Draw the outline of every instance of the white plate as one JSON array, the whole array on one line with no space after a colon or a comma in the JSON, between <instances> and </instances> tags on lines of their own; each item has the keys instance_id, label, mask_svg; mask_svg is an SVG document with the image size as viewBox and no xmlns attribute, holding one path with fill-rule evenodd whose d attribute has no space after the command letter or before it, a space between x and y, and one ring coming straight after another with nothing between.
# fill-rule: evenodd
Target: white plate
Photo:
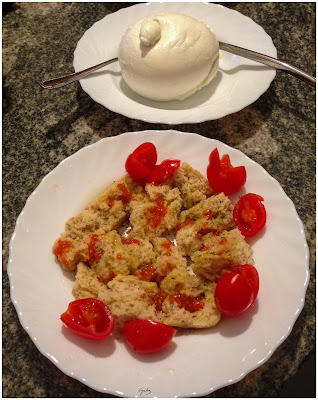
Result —
<instances>
[{"instance_id":1,"label":"white plate","mask_svg":"<svg viewBox=\"0 0 318 400\"><path fill-rule=\"evenodd\" d=\"M31 195L18 219L10 245L10 256L8 270L11 287L11 297L22 324L39 350L65 373L98 391L125 397L180 397L201 396L239 380L255 368L264 363L289 334L303 306L309 277L308 262L308 250L302 224L290 199L286 196L278 182L274 179L260 166L240 152L218 141L193 134L169 130L126 133L119 136L105 139L82 149L62 162L44 178L38 187ZM64 329L59 318L73 299L71 292L75 274L63 271L52 252L52 244L64 229L65 221L83 209L85 205L113 181L124 175L124 163L128 154L140 144L149 140L157 146L160 161L170 157L184 160L205 174L208 157L212 149L217 147L222 155L228 152L234 165L246 165L248 179L244 189L233 198L234 203L245 191L260 194L265 200L268 218L265 230L251 241L255 261L260 277L260 292L255 306L243 316L235 319L224 319L215 328L193 331L175 337L174 344L161 353L144 356L133 354L122 341L111 337L99 343L94 343L73 335Z\"/></svg>"},{"instance_id":2,"label":"white plate","mask_svg":"<svg viewBox=\"0 0 318 400\"><path fill-rule=\"evenodd\" d=\"M183 101L159 102L146 99L132 92L125 83L122 78L118 62L107 67L80 81L83 90L96 101L112 111L119 113L128 117L154 123L178 124L183 123L194 123L217 119L240 110L257 100L268 88L275 76L276 71L270 68L229 53L223 52L218 73L210 84ZM204 3L154 3L135 5L108 15L88 29L78 43L74 55L74 67L76 72L117 56L120 39L128 27L143 16L163 11L187 14L204 22L213 30L218 40L254 50L277 58L277 51L271 39L262 28L249 18L235 11L219 5Z\"/></svg>"}]
</instances>

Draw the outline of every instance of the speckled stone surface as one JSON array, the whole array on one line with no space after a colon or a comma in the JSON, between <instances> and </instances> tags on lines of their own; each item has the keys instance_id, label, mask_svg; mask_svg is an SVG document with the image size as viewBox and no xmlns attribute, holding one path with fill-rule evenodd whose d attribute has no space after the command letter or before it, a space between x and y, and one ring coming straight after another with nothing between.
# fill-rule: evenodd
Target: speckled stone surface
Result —
<instances>
[{"instance_id":1,"label":"speckled stone surface","mask_svg":"<svg viewBox=\"0 0 318 400\"><path fill-rule=\"evenodd\" d=\"M45 91L38 86L40 80L72 71L73 52L78 40L93 23L106 15L132 3L16 3L12 11L3 17L3 264L3 397L112 397L97 392L65 375L40 353L20 324L15 309L10 300L9 283L6 268L9 255L9 241L14 230L16 220L29 196L44 176L66 157L83 147L105 137L116 136L123 132L150 129L169 129L167 125L157 125L130 119L110 111L95 103L77 83L55 91ZM294 203L304 225L310 251L310 280L304 308L287 340L277 349L269 360L238 383L218 390L207 397L279 397L285 385L294 379L306 358L315 351L315 149L316 142L315 121L315 90L290 76L279 72L270 87L255 103L236 113L219 120L190 125L185 124L173 126L177 130L193 132L222 141L240 150L260 164L277 180ZM250 17L264 28L272 38L278 50L278 57L296 65L315 76L315 3L223 3L228 6Z\"/></svg>"}]
</instances>

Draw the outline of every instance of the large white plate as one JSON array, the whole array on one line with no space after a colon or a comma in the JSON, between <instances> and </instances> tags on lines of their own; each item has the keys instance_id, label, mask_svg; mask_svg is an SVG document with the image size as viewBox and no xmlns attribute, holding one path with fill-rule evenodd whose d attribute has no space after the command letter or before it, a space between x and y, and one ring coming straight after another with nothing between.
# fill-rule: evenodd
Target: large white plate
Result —
<instances>
[{"instance_id":1,"label":"large white plate","mask_svg":"<svg viewBox=\"0 0 318 400\"><path fill-rule=\"evenodd\" d=\"M122 78L118 62L107 67L80 81L82 88L96 101L112 111L122 114L128 117L154 123L178 124L183 123L194 123L217 119L238 111L257 100L268 88L275 76L276 71L270 68L229 53L224 52L220 62L220 69L215 78L209 85L183 101L160 102L148 100L132 92L125 83ZM249 18L235 11L219 5L204 3L159 3L156 2L132 6L108 15L88 29L78 43L74 55L74 67L76 72L117 56L120 39L128 27L143 16L163 11L187 14L204 22L213 30L218 40L254 50L276 58L277 52L271 39L262 28Z\"/></svg>"},{"instance_id":2,"label":"large white plate","mask_svg":"<svg viewBox=\"0 0 318 400\"><path fill-rule=\"evenodd\" d=\"M181 397L200 396L237 381L267 360L273 352L288 336L303 306L309 277L308 266L308 250L302 224L290 199L286 196L278 182L274 179L260 166L240 152L218 141L193 134L169 130L126 133L116 137L104 139L79 151L59 164L53 171L46 176L29 198L18 219L10 245L10 256L8 270L11 287L11 297L22 324L39 350L65 373L98 391L125 397ZM186 332L175 337L174 344L161 353L144 356L133 354L126 346L123 340L111 337L101 343L94 343L73 335L63 329L59 316L73 299L71 292L75 274L62 271L52 252L52 244L64 229L65 221L83 209L85 205L113 181L124 175L124 163L127 156L137 145L150 140L157 146L160 161L169 157L178 158L189 163L205 174L208 157L211 150L217 146L221 154L229 153L234 165L246 165L248 179L244 189L233 198L234 203L244 192L254 192L264 197L268 216L266 229L252 240L255 261L260 277L260 292L255 306L243 316L235 319L224 319L215 328Z\"/></svg>"}]
</instances>

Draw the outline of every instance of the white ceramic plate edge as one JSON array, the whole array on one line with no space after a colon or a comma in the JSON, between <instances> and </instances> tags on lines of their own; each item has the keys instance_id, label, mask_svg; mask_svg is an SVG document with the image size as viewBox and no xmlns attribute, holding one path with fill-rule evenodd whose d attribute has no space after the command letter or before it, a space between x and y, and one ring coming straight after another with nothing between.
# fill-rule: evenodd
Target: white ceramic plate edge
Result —
<instances>
[{"instance_id":1,"label":"white ceramic plate edge","mask_svg":"<svg viewBox=\"0 0 318 400\"><path fill-rule=\"evenodd\" d=\"M249 85L248 91L246 87L247 72L240 71L243 88L235 88L236 83L240 86L240 81L234 83L234 94L230 101L221 99L213 103L206 99L201 105L181 110L172 101L171 110L169 107L161 109L162 103L150 101L134 94L131 99L117 91L113 83L108 78L108 83L100 81L95 84L87 79L82 79L80 83L81 87L95 101L111 110L133 119L138 119L146 122L171 124L190 123L199 123L208 120L214 120L239 111L251 104L267 91L276 74L276 70L265 67L262 80L261 73L250 72L252 79L256 79L255 85ZM124 22L126 18L129 25L144 15L159 11L163 8L172 12L183 12L202 20L208 18L209 13L205 11L207 7L211 8L211 13L216 10L232 18L243 20L262 38L259 43L267 43L258 50L259 44L254 40L249 46L243 33L241 40L236 32L232 40L223 32L221 39L244 47L249 47L275 57L278 55L272 40L262 27L257 24L250 18L236 11L217 4L205 3L167 3L155 2L135 5L108 15L101 20L94 23L90 29L86 31L77 44L74 54L74 70L78 71L89 66L82 55L84 50L90 51L92 39L96 40L97 54L91 54L95 64L117 56L117 51L113 42L109 44L110 48L103 57L97 38L91 33L101 31L101 25L107 22L112 26L112 21L122 16ZM202 88L188 104L200 104L205 95L206 88ZM124 32L116 27L117 36L121 36ZM247 96L247 100L242 102L242 92ZM245 59L244 63L249 64L254 62ZM114 91L110 99L107 94L105 94ZM100 90L105 84L105 93ZM119 67L109 67L114 68L118 71ZM183 103L188 102L187 98Z\"/></svg>"},{"instance_id":2,"label":"white ceramic plate edge","mask_svg":"<svg viewBox=\"0 0 318 400\"><path fill-rule=\"evenodd\" d=\"M14 262L14 255L12 254L16 236L20 226L20 223L23 218L25 209L36 194L38 188L45 183L49 176L55 173L58 168L63 168L63 166L73 156L87 150L98 145L99 141L82 149L64 160L42 179L37 189L33 191L29 197L23 210L17 220L15 231L10 241L10 253L8 267L8 274L10 278L10 289L12 301L17 311L20 322L41 353L52 361L60 370L78 380L81 381L82 377L72 376L67 369L55 362L54 356L49 354L43 349L39 347L39 343L34 339L35 336L32 332L32 328L26 326L23 313L19 304L14 295L12 278L13 278L11 269ZM301 299L300 300L298 309L295 314L295 318L288 328L287 332L283 335L262 359L258 362L257 366L263 364L272 354L277 348L289 335L304 305L306 291L309 280L309 274L307 271L303 287L304 291ZM279 183L272 177L260 166L250 159L248 160L269 177L276 186L281 196L287 198L293 213L296 218L303 236L304 236L304 232L303 225L291 200L287 197ZM220 385L208 388L198 394L200 395L204 395L227 385L232 384L242 379L247 374L256 368L255 364L254 366L228 381ZM122 136L134 135L138 138L138 135L143 135L148 132L157 134L177 131L155 131L127 132ZM219 144L230 152L234 150L220 141L213 140L213 143ZM305 257L308 271L309 252L306 244L305 247ZM116 395L119 395L117 391L108 390L105 392ZM199 136L195 134L176 132L178 134ZM102 139L109 141L116 140L117 136L112 138ZM240 153L242 157L249 158L238 150L234 151ZM199 137L202 139L211 143L210 139ZM87 385L96 390L101 390L91 386ZM182 395L186 396L189 395L185 393Z\"/></svg>"}]
</instances>

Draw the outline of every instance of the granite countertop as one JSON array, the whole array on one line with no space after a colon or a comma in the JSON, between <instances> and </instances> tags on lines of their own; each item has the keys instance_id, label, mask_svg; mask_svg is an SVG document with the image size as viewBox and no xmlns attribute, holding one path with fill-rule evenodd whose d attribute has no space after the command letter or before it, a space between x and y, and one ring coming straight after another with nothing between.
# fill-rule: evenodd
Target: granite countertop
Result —
<instances>
[{"instance_id":1,"label":"granite countertop","mask_svg":"<svg viewBox=\"0 0 318 400\"><path fill-rule=\"evenodd\" d=\"M11 10L3 18L3 257L3 397L113 397L95 391L64 374L39 352L21 325L10 298L9 283L6 268L9 255L9 241L14 231L16 219L22 210L28 197L38 185L43 177L64 159L81 148L103 138L118 135L123 132L150 129L170 129L168 125L148 123L131 119L110 111L92 100L77 83L55 91L47 91L40 88L39 83L42 79L63 74L72 71L73 52L78 40L93 23L108 14L135 3L27 3L13 3ZM265 168L281 185L294 204L303 223L310 251L310 269L311 277L307 292L305 305L289 336L274 353L269 360L237 383L214 392L207 397L283 397L285 388L295 380L309 357L313 357L315 350L315 104L315 90L287 74L278 73L266 92L255 102L241 111L218 120L194 124L174 125L174 129L191 132L221 141L240 150ZM315 76L315 3L275 3L223 3L227 7L234 9L253 19L271 36L278 51L278 57L296 65ZM306 387L314 388L314 380L310 380Z\"/></svg>"}]
</instances>

